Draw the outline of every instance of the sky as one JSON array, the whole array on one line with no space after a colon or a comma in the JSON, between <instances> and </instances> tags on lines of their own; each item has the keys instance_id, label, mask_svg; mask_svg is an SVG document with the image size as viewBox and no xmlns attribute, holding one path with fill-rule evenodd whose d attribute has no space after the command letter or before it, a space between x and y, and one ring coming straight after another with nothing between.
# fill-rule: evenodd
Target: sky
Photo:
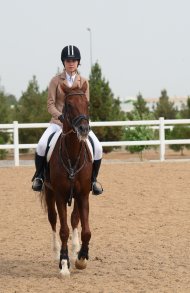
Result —
<instances>
[{"instance_id":1,"label":"sky","mask_svg":"<svg viewBox=\"0 0 190 293\"><path fill-rule=\"evenodd\" d=\"M166 89L169 96L190 96L190 0L184 0L71 0L0 0L0 86L4 88L5 92L14 95L19 99L22 94L27 88L29 82L35 74L41 91L46 89L52 77L56 74L57 70L63 68L60 58L62 48L69 44L77 46L80 50L82 58L79 70L84 77L89 78L91 65L90 44L92 45L92 63L98 62L102 71L102 75L108 83L114 95L122 100L137 96L140 92L144 98L160 97L161 90Z\"/></svg>"}]
</instances>

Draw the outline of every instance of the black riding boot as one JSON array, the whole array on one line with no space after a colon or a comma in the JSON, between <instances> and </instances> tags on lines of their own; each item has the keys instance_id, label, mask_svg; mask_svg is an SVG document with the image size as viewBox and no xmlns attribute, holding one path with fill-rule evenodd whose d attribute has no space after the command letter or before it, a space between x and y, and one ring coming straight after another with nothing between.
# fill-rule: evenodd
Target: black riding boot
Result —
<instances>
[{"instance_id":1,"label":"black riding boot","mask_svg":"<svg viewBox=\"0 0 190 293\"><path fill-rule=\"evenodd\" d=\"M45 157L43 156L39 156L36 152L35 157L35 161L36 171L32 179L33 183L32 185L32 189L35 191L41 191L43 186L44 177L43 172L44 174Z\"/></svg>"},{"instance_id":2,"label":"black riding boot","mask_svg":"<svg viewBox=\"0 0 190 293\"><path fill-rule=\"evenodd\" d=\"M97 178L99 171L101 163L101 159L99 160L95 160L93 163L92 178L92 193L93 195L97 195L102 194L103 190L103 189L100 183L97 183Z\"/></svg>"}]
</instances>

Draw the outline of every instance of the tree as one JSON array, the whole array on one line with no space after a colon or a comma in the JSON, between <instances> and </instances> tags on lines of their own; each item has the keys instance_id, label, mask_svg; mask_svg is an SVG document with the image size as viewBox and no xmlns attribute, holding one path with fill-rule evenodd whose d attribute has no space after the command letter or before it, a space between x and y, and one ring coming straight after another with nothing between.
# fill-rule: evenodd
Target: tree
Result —
<instances>
[{"instance_id":1,"label":"tree","mask_svg":"<svg viewBox=\"0 0 190 293\"><path fill-rule=\"evenodd\" d=\"M177 125L173 127L173 128L167 136L167 139L189 139L190 135L190 128L188 126L184 125ZM185 148L188 149L190 148L190 145L188 144L171 144L173 145L169 145L169 148L177 152L180 151L182 156L184 154L184 150Z\"/></svg>"},{"instance_id":2,"label":"tree","mask_svg":"<svg viewBox=\"0 0 190 293\"><path fill-rule=\"evenodd\" d=\"M7 102L5 92L4 94L3 88L0 92L0 123L4 124L6 123L10 123L9 118L9 106ZM8 142L10 138L10 136L6 130L0 130L0 144L4 144ZM6 157L6 150L0 150L0 159L2 159Z\"/></svg>"},{"instance_id":3,"label":"tree","mask_svg":"<svg viewBox=\"0 0 190 293\"><path fill-rule=\"evenodd\" d=\"M90 89L90 117L92 121L110 121L123 120L125 119L125 115L122 111L120 106L120 102L119 98L115 98L109 86L109 82L105 81L105 78L102 77L101 69L98 63L95 63L92 68L89 81ZM108 128L99 127L95 131L100 140L104 141L109 140L115 141L120 140L123 136L123 127L118 127L116 132L114 128ZM104 151L108 151L112 149L111 147L107 148L104 148Z\"/></svg>"},{"instance_id":4,"label":"tree","mask_svg":"<svg viewBox=\"0 0 190 293\"><path fill-rule=\"evenodd\" d=\"M144 99L141 93L140 92L137 96L137 98L134 102L133 100L133 110L131 112L127 113L127 118L130 120L135 120L134 117L134 115L136 119L138 116L138 120L143 120L143 117L145 117L150 114L149 107L148 109L147 103Z\"/></svg>"},{"instance_id":5,"label":"tree","mask_svg":"<svg viewBox=\"0 0 190 293\"><path fill-rule=\"evenodd\" d=\"M10 123L10 106L8 102L7 103L7 98L4 92L2 91L0 91L0 123Z\"/></svg>"},{"instance_id":6,"label":"tree","mask_svg":"<svg viewBox=\"0 0 190 293\"><path fill-rule=\"evenodd\" d=\"M182 108L179 114L180 118L185 119L189 119L190 117L190 96L188 96L186 104L183 104Z\"/></svg>"},{"instance_id":7,"label":"tree","mask_svg":"<svg viewBox=\"0 0 190 293\"><path fill-rule=\"evenodd\" d=\"M151 140L155 139L155 135L153 129L147 126L143 126L139 125L140 126L128 127L125 130L125 140L130 141L134 141ZM127 150L131 153L138 153L140 157L141 161L143 158L143 152L145 149L149 149L152 147L148 145L138 145L136 146L127 146L126 149ZM131 120L147 120L151 119L151 114L149 113L145 114L141 114L141 118L137 110L134 110L133 115L133 119Z\"/></svg>"},{"instance_id":8,"label":"tree","mask_svg":"<svg viewBox=\"0 0 190 293\"><path fill-rule=\"evenodd\" d=\"M48 122L50 119L50 115L47 111L47 90L43 91L40 93L38 84L37 80L35 76L34 75L31 81L30 79L27 89L22 95L16 107L15 121L16 120L18 120L20 124L21 123ZM28 130L23 129L21 130L20 131L20 141L23 143L27 142L34 143L40 138L44 129L26 129Z\"/></svg>"},{"instance_id":9,"label":"tree","mask_svg":"<svg viewBox=\"0 0 190 293\"><path fill-rule=\"evenodd\" d=\"M153 120L153 113L150 112L148 106L147 108L147 103L143 98L141 93L138 93L136 101L133 101L133 109L131 112L127 113L127 118L130 120ZM154 139L155 135L154 131L151 128L147 126L136 126L134 127L127 127L125 130L125 140L130 141L150 140ZM151 146L145 145L140 145L138 146L127 146L126 149L127 150L131 153L137 153L139 154L141 161L143 158L143 150L151 148Z\"/></svg>"},{"instance_id":10,"label":"tree","mask_svg":"<svg viewBox=\"0 0 190 293\"><path fill-rule=\"evenodd\" d=\"M15 104L16 106L17 101L14 95L10 94L6 94L4 88L0 82L0 123L12 123L12 115Z\"/></svg>"},{"instance_id":11,"label":"tree","mask_svg":"<svg viewBox=\"0 0 190 293\"><path fill-rule=\"evenodd\" d=\"M174 102L169 101L169 96L168 98L167 92L166 90L162 90L161 93L161 95L158 102L156 104L155 111L154 111L156 119L158 119L160 117L164 117L166 119L175 119L176 117L177 110L174 106Z\"/></svg>"},{"instance_id":12,"label":"tree","mask_svg":"<svg viewBox=\"0 0 190 293\"><path fill-rule=\"evenodd\" d=\"M12 108L11 106L14 101L14 103L16 102L16 98L12 95L9 95L5 94L3 87L0 87L0 122L1 124L12 123ZM0 133L0 144L4 144L10 142L11 142L12 137L11 136L7 131L8 130L1 130ZM2 159L6 157L7 151L5 150L0 150L0 158Z\"/></svg>"},{"instance_id":13,"label":"tree","mask_svg":"<svg viewBox=\"0 0 190 293\"><path fill-rule=\"evenodd\" d=\"M34 75L31 81L30 79L27 89L22 95L17 105L17 115L18 121L24 123L41 122L45 122L49 120L50 116L47 112L47 90L40 93L38 83L35 76Z\"/></svg>"},{"instance_id":14,"label":"tree","mask_svg":"<svg viewBox=\"0 0 190 293\"><path fill-rule=\"evenodd\" d=\"M142 118L143 120L143 115L149 114L149 108L147 107L147 103L144 99L141 93L140 92L137 96L137 100L133 102L134 110L135 111L137 112L141 120Z\"/></svg>"}]
</instances>

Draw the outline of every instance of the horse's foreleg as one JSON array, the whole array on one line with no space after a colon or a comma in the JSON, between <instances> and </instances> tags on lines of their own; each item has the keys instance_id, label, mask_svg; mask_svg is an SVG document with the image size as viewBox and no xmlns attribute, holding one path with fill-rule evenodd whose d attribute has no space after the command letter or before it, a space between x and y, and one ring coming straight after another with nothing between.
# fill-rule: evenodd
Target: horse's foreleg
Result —
<instances>
[{"instance_id":1,"label":"horse's foreleg","mask_svg":"<svg viewBox=\"0 0 190 293\"><path fill-rule=\"evenodd\" d=\"M60 263L59 261L60 274L63 276L70 276L70 272L69 270L70 264L68 254L68 246L67 246L69 235L69 228L67 222L67 211L66 204L62 199L60 195L56 201L57 209L59 214L60 224L60 238L62 243L60 253Z\"/></svg>"},{"instance_id":2,"label":"horse's foreleg","mask_svg":"<svg viewBox=\"0 0 190 293\"><path fill-rule=\"evenodd\" d=\"M80 251L79 251L77 259L75 263L76 268L81 269L85 269L87 264L88 257L89 243L91 236L91 234L89 226L89 197L87 196L80 199L79 198L77 202L78 204L78 208L80 216L82 230L81 233L81 239L82 243Z\"/></svg>"},{"instance_id":3,"label":"horse's foreleg","mask_svg":"<svg viewBox=\"0 0 190 293\"><path fill-rule=\"evenodd\" d=\"M60 244L57 238L56 231L57 215L55 207L55 197L52 191L46 187L45 191L46 195L46 200L48 216L48 219L52 228L52 245L54 254L56 259L58 260L60 257Z\"/></svg>"}]
</instances>

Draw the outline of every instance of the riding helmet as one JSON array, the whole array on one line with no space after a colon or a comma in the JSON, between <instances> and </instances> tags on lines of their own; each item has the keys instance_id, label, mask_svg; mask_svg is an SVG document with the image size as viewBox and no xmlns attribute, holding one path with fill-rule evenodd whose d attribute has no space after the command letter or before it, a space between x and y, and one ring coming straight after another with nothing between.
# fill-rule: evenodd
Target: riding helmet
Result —
<instances>
[{"instance_id":1,"label":"riding helmet","mask_svg":"<svg viewBox=\"0 0 190 293\"><path fill-rule=\"evenodd\" d=\"M61 60L64 65L64 61L67 59L71 59L80 61L79 62L80 65L80 63L81 57L79 49L75 46L71 45L69 45L67 46L62 49L61 56Z\"/></svg>"}]
</instances>

